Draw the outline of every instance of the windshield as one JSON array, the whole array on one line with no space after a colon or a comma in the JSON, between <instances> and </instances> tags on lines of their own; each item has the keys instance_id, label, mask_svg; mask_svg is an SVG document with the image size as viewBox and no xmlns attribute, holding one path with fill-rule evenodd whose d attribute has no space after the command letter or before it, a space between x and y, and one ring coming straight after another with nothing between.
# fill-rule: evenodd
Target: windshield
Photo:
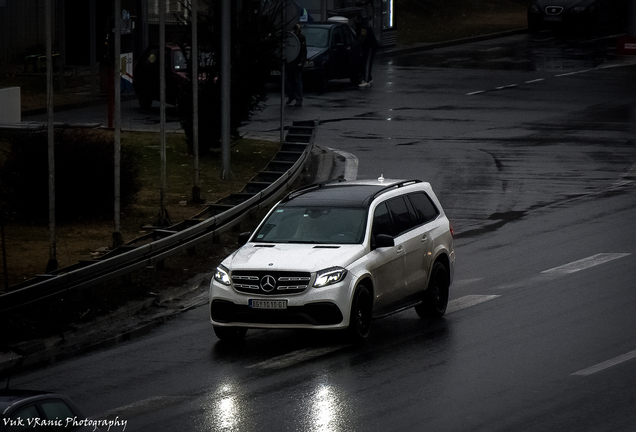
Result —
<instances>
[{"instance_id":1,"label":"windshield","mask_svg":"<svg viewBox=\"0 0 636 432\"><path fill-rule=\"evenodd\" d=\"M266 220L254 237L254 241L259 242L292 243L327 244L358 244L363 242L365 232L367 209L363 208L319 207L297 207L279 206Z\"/></svg>"},{"instance_id":2,"label":"windshield","mask_svg":"<svg viewBox=\"0 0 636 432\"><path fill-rule=\"evenodd\" d=\"M328 46L329 32L329 28L313 27L307 27L303 29L303 33L306 38L306 42L307 46L312 47L324 48Z\"/></svg>"}]
</instances>

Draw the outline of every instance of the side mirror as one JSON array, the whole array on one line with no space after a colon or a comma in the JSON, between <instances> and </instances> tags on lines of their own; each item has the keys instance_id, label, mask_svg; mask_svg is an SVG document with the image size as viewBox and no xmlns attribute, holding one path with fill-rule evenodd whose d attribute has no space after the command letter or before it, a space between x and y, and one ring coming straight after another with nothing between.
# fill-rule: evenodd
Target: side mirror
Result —
<instances>
[{"instance_id":1,"label":"side mirror","mask_svg":"<svg viewBox=\"0 0 636 432\"><path fill-rule=\"evenodd\" d=\"M237 243L241 246L245 245L248 241L252 234L252 232L244 232L239 234Z\"/></svg>"},{"instance_id":2,"label":"side mirror","mask_svg":"<svg viewBox=\"0 0 636 432\"><path fill-rule=\"evenodd\" d=\"M375 248L382 248L391 247L395 246L394 238L393 237L386 234L378 234L375 238Z\"/></svg>"}]
</instances>

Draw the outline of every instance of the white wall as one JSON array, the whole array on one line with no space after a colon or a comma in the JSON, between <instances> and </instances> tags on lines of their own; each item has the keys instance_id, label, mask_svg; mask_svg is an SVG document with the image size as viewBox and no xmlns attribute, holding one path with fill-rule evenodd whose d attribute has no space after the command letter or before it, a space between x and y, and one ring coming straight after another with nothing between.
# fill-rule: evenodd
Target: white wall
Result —
<instances>
[{"instance_id":1,"label":"white wall","mask_svg":"<svg viewBox=\"0 0 636 432\"><path fill-rule=\"evenodd\" d=\"M20 91L20 87L8 87L4 88L0 88L0 124L8 125L9 124L17 124L21 122L21 110Z\"/></svg>"}]
</instances>

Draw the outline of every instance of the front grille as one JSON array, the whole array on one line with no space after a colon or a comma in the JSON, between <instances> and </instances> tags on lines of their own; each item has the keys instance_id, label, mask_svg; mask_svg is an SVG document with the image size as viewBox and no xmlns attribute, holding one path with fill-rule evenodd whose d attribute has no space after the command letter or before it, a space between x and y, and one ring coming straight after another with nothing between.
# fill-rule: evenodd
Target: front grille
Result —
<instances>
[{"instance_id":1,"label":"front grille","mask_svg":"<svg viewBox=\"0 0 636 432\"><path fill-rule=\"evenodd\" d=\"M300 324L316 325L317 326L338 324L342 322L343 316L339 308L335 304L326 302L308 304L303 306L295 306L289 307L285 310L266 310L252 309L248 306L244 305L238 305L228 301L222 300L214 300L211 305L211 316L214 321L224 323L272 324L285 324L289 325Z\"/></svg>"},{"instance_id":2,"label":"front grille","mask_svg":"<svg viewBox=\"0 0 636 432\"><path fill-rule=\"evenodd\" d=\"M560 6L547 6L545 10L547 15L556 15L560 14L563 10L564 8Z\"/></svg>"},{"instance_id":3,"label":"front grille","mask_svg":"<svg viewBox=\"0 0 636 432\"><path fill-rule=\"evenodd\" d=\"M232 283L235 289L239 292L266 295L294 294L303 292L308 288L311 278L310 273L306 272L266 271L233 271L231 275Z\"/></svg>"}]
</instances>

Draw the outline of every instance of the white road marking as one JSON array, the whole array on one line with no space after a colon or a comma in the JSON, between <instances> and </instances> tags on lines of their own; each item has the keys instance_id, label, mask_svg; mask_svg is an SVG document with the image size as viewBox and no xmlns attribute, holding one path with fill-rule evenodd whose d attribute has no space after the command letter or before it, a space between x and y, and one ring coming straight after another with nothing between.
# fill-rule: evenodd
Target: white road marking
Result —
<instances>
[{"instance_id":1,"label":"white road marking","mask_svg":"<svg viewBox=\"0 0 636 432\"><path fill-rule=\"evenodd\" d=\"M468 285L472 283L477 282L483 280L483 278L471 278L467 279L453 280L453 287Z\"/></svg>"},{"instance_id":2,"label":"white road marking","mask_svg":"<svg viewBox=\"0 0 636 432\"><path fill-rule=\"evenodd\" d=\"M517 87L519 85L515 84L509 84L511 85L506 85L497 87L494 89L498 90L501 90L511 88Z\"/></svg>"},{"instance_id":3,"label":"white road marking","mask_svg":"<svg viewBox=\"0 0 636 432\"><path fill-rule=\"evenodd\" d=\"M336 352L348 347L350 345L336 345L336 346L316 348L309 348L298 350L260 362L247 366L246 369L266 369L273 370L285 368L329 354ZM469 295L449 301L447 313L451 313L500 297L499 295Z\"/></svg>"},{"instance_id":4,"label":"white road marking","mask_svg":"<svg viewBox=\"0 0 636 432\"><path fill-rule=\"evenodd\" d=\"M635 350L622 355L598 364L582 370L576 372L571 375L584 376L588 376L595 373L617 365L636 358L636 350Z\"/></svg>"},{"instance_id":5,"label":"white road marking","mask_svg":"<svg viewBox=\"0 0 636 432\"><path fill-rule=\"evenodd\" d=\"M111 419L117 416L124 418L131 417L156 410L172 404L181 402L187 399L185 396L155 396L142 400L133 402L133 403L109 410L93 417L100 419Z\"/></svg>"},{"instance_id":6,"label":"white road marking","mask_svg":"<svg viewBox=\"0 0 636 432\"><path fill-rule=\"evenodd\" d=\"M463 309L500 297L499 295L469 295L458 298L450 300L447 309L447 313L456 312Z\"/></svg>"},{"instance_id":7,"label":"white road marking","mask_svg":"<svg viewBox=\"0 0 636 432\"><path fill-rule=\"evenodd\" d=\"M294 351L287 354L269 359L246 367L249 369L253 368L268 369L282 369L302 362L311 360L340 350L346 347L348 345L336 345L336 346L317 348L310 348Z\"/></svg>"},{"instance_id":8,"label":"white road marking","mask_svg":"<svg viewBox=\"0 0 636 432\"><path fill-rule=\"evenodd\" d=\"M630 58L619 63L615 63L604 65L600 65L593 69L587 69L575 71L559 74L554 75L554 77L562 77L580 74L602 69L630 66L636 64L636 60ZM517 84L512 84L510 85L500 86L490 90L483 90L466 93L467 96L481 94L492 91L497 90L501 90L503 89L517 87ZM525 84L530 84L545 81L545 77L537 79L525 81Z\"/></svg>"},{"instance_id":9,"label":"white road marking","mask_svg":"<svg viewBox=\"0 0 636 432\"><path fill-rule=\"evenodd\" d=\"M630 253L601 253L576 261L540 272L543 274L567 274L576 272L598 265L630 255Z\"/></svg>"},{"instance_id":10,"label":"white road marking","mask_svg":"<svg viewBox=\"0 0 636 432\"><path fill-rule=\"evenodd\" d=\"M555 77L558 77L569 76L584 73L589 72L592 70L590 69L585 69L587 70L582 70L576 71L560 74L555 75Z\"/></svg>"}]
</instances>

